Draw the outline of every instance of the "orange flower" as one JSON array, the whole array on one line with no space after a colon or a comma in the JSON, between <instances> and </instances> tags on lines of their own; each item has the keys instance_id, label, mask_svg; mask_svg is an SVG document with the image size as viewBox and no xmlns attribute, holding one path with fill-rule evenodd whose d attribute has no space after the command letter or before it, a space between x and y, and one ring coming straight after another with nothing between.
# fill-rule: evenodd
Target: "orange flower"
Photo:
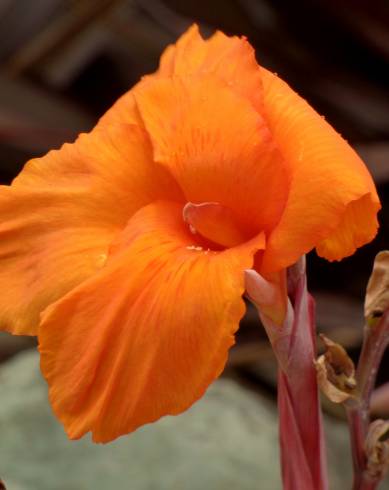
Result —
<instances>
[{"instance_id":1,"label":"orange flower","mask_svg":"<svg viewBox=\"0 0 389 490\"><path fill-rule=\"evenodd\" d=\"M370 175L354 151L320 116L283 81L256 63L253 50L246 40L217 33L205 42L194 26L163 54L158 72L143 79L105 114L93 131L39 159L30 160L11 186L0 190L0 320L2 328L16 334L39 334L42 370L50 388L50 403L72 439L92 430L94 441L106 442L168 414L178 414L189 407L222 371L244 310L244 271L253 267L266 277L273 277L315 246L320 256L337 261L375 237L380 204Z\"/></svg>"}]
</instances>

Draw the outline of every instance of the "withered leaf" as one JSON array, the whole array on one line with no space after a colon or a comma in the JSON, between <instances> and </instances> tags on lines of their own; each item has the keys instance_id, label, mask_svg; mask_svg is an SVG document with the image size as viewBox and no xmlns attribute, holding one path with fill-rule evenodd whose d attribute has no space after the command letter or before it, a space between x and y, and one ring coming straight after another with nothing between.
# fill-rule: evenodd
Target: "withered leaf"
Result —
<instances>
[{"instance_id":1,"label":"withered leaf","mask_svg":"<svg viewBox=\"0 0 389 490\"><path fill-rule=\"evenodd\" d=\"M366 440L365 449L367 460L367 470L370 476L375 479L381 479L389 471L389 421L376 420L370 424L370 426Z\"/></svg>"},{"instance_id":2,"label":"withered leaf","mask_svg":"<svg viewBox=\"0 0 389 490\"><path fill-rule=\"evenodd\" d=\"M324 335L319 335L325 346L325 352L317 360L315 364L317 374L318 384L322 391L329 399L335 403L342 403L355 395L356 390L355 369L354 364L343 347L339 344L332 341Z\"/></svg>"},{"instance_id":3,"label":"withered leaf","mask_svg":"<svg viewBox=\"0 0 389 490\"><path fill-rule=\"evenodd\" d=\"M377 321L389 307L389 251L383 251L378 253L375 259L372 273L369 280L366 293L365 304L365 317L369 325L374 325Z\"/></svg>"}]
</instances>

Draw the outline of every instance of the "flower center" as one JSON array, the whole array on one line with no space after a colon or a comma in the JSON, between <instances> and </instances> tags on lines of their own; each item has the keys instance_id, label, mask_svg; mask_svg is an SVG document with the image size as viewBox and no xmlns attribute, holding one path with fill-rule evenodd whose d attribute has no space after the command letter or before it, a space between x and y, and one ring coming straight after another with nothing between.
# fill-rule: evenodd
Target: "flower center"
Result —
<instances>
[{"instance_id":1,"label":"flower center","mask_svg":"<svg viewBox=\"0 0 389 490\"><path fill-rule=\"evenodd\" d=\"M215 202L206 202L199 204L188 202L183 209L183 219L188 224L190 229L193 234L198 234L203 238L219 246L229 248L240 244L248 239L247 232L240 226L235 217L233 211L229 208Z\"/></svg>"}]
</instances>

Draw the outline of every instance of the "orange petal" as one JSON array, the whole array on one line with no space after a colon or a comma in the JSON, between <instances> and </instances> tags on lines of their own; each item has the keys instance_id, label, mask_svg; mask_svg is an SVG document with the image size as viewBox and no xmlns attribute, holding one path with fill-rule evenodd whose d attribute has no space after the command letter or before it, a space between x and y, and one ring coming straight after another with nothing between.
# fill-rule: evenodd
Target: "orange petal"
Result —
<instances>
[{"instance_id":1,"label":"orange petal","mask_svg":"<svg viewBox=\"0 0 389 490\"><path fill-rule=\"evenodd\" d=\"M212 77L195 78L152 79L140 86L135 95L144 123L151 137L155 158L169 169L183 190L188 201L195 203L216 202L232 210L243 227L255 232L272 229L278 221L284 207L288 189L288 180L283 161L262 119L249 102L230 90L228 86Z\"/></svg>"},{"instance_id":2,"label":"orange petal","mask_svg":"<svg viewBox=\"0 0 389 490\"><path fill-rule=\"evenodd\" d=\"M161 56L157 76L170 77L177 74L182 75L194 74L200 71L206 54L206 44L199 31L197 24L193 24L181 35L175 44L168 45Z\"/></svg>"},{"instance_id":3,"label":"orange petal","mask_svg":"<svg viewBox=\"0 0 389 490\"><path fill-rule=\"evenodd\" d=\"M103 269L44 312L39 333L42 369L50 387L50 397L55 413L64 424L70 438L77 438L92 430L94 442L107 442L144 424L155 421L163 415L180 413L202 396L206 388L222 371L226 361L228 349L234 342L234 333L244 312L244 304L241 297L244 290L244 270L251 267L255 250L264 246L264 237L260 236L248 243L222 252L207 251L193 245L193 238L182 220L182 207L174 203L160 201L142 209L132 217L122 238L122 247L117 248Z\"/></svg>"},{"instance_id":4,"label":"orange petal","mask_svg":"<svg viewBox=\"0 0 389 490\"><path fill-rule=\"evenodd\" d=\"M219 31L205 41L201 36L197 25L192 25L180 38L176 44L167 48L161 58L160 65L157 75L168 77L176 75L181 76L195 75L202 76L211 75L227 83L231 89L250 101L257 111L262 109L262 84L260 67L256 61L254 50L245 38L239 38L235 36L229 37Z\"/></svg>"},{"instance_id":5,"label":"orange petal","mask_svg":"<svg viewBox=\"0 0 389 490\"><path fill-rule=\"evenodd\" d=\"M339 259L350 254L358 247L373 239L377 229L376 215L381 206L371 177L362 161L342 137L320 116L284 82L275 75L263 69L262 73L264 86L265 117L271 133L285 160L289 164L292 177L289 195L284 214L271 236L265 252L262 273L266 273L283 268L293 263L302 255L318 245L320 254L330 259ZM360 204L351 204L361 199ZM360 226L365 226L365 230L360 230Z\"/></svg>"},{"instance_id":6,"label":"orange petal","mask_svg":"<svg viewBox=\"0 0 389 490\"><path fill-rule=\"evenodd\" d=\"M183 217L185 222L189 224L192 234L198 234L216 244L226 247L232 247L241 244L249 238L244 231L240 227L235 218L234 214L230 209L223 206L218 203L202 203L197 205L192 203L187 203L183 210Z\"/></svg>"},{"instance_id":7,"label":"orange petal","mask_svg":"<svg viewBox=\"0 0 389 490\"><path fill-rule=\"evenodd\" d=\"M153 163L147 136L136 127L119 126L81 136L74 145L64 145L60 151L52 151L42 158L31 160L11 186L0 186L0 288L2 292L0 302L0 328L16 334L35 334L39 320L39 314L46 306L60 297L103 266L109 245L118 232L124 228L130 216L138 209L153 200L166 197L181 197L173 181L164 170Z\"/></svg>"},{"instance_id":8,"label":"orange petal","mask_svg":"<svg viewBox=\"0 0 389 490\"><path fill-rule=\"evenodd\" d=\"M140 124L139 112L136 107L134 95L138 87L142 86L145 81L158 78L169 78L176 75L183 76L193 75L202 76L211 75L227 84L233 90L248 100L258 110L262 108L262 91L261 72L255 58L255 53L252 47L245 38L229 37L218 31L210 39L205 40L201 37L197 25L192 25L179 39L175 45L168 46L161 57L159 69L156 73L147 76L119 99L99 121L99 125L117 123L129 123Z\"/></svg>"},{"instance_id":9,"label":"orange petal","mask_svg":"<svg viewBox=\"0 0 389 490\"><path fill-rule=\"evenodd\" d=\"M324 240L316 246L316 250L318 255L332 261L341 259L345 256L352 255L356 249L369 242L375 236L378 226L376 215L377 211L377 205L371 198L371 194L368 194L355 201L350 202L342 216L340 222L333 232Z\"/></svg>"}]
</instances>

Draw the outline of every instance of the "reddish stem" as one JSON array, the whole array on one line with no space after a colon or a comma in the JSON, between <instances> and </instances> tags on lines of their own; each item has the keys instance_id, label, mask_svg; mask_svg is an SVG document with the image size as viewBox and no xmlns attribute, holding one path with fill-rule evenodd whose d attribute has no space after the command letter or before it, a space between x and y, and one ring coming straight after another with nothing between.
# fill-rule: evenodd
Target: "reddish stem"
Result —
<instances>
[{"instance_id":1,"label":"reddish stem","mask_svg":"<svg viewBox=\"0 0 389 490\"><path fill-rule=\"evenodd\" d=\"M283 486L284 490L327 490L328 486L326 466L326 453L316 375L314 364L316 356L314 303L307 290L304 258L287 270L288 293L287 310L282 325L276 324L267 314L273 310L283 311L281 294L275 294L274 286L254 271L246 271L246 290L250 298L257 305L260 316L268 335L278 362L279 369L278 384L278 393L280 448Z\"/></svg>"},{"instance_id":2,"label":"reddish stem","mask_svg":"<svg viewBox=\"0 0 389 490\"><path fill-rule=\"evenodd\" d=\"M367 474L367 460L365 452L365 442L369 427L370 421L370 403L371 397L376 381L377 373L384 353L389 343L389 310L383 316L376 326L365 326L365 331L362 349L358 364L356 376L359 392L359 397L355 400L351 400L346 403L346 409L350 431L350 437L353 461L354 475L353 490L373 490L377 488L380 482L380 478L373 478Z\"/></svg>"}]
</instances>

